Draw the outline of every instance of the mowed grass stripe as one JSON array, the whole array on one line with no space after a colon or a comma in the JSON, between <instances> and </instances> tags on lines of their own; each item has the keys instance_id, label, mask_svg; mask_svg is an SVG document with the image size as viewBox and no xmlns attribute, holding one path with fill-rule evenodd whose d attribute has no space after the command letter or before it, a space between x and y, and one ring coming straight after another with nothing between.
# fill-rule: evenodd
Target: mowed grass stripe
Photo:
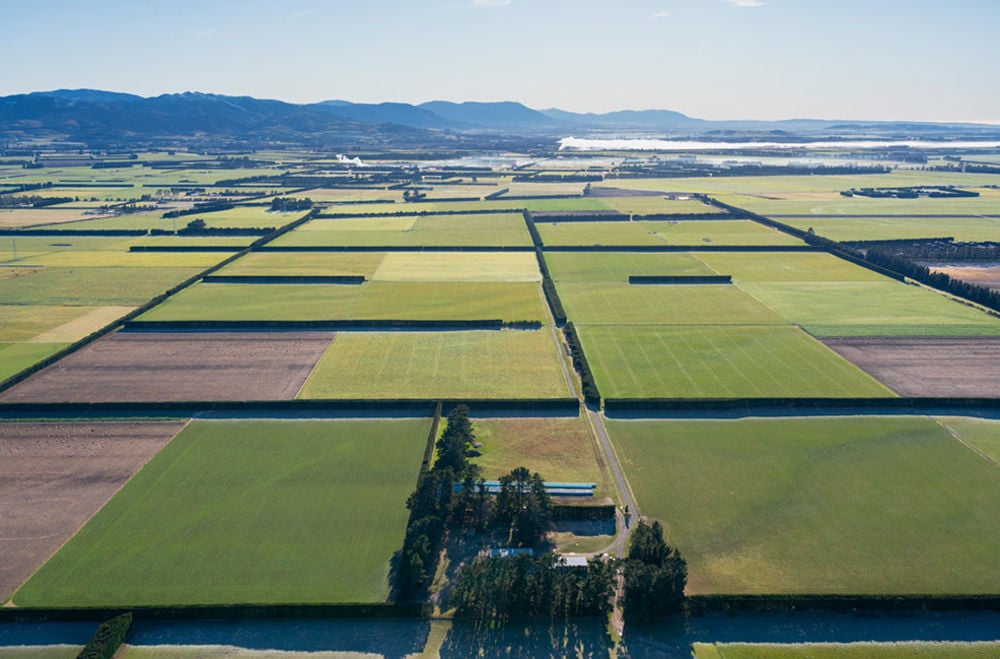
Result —
<instances>
[{"instance_id":1,"label":"mowed grass stripe","mask_svg":"<svg viewBox=\"0 0 1000 659\"><path fill-rule=\"evenodd\" d=\"M997 568L1000 527L995 524L995 501L1000 492L1000 469L958 443L931 419L923 416L720 420L608 421L608 428L644 514L663 520L670 541L678 546L689 562L689 593L995 594L1000 586Z\"/></svg>"},{"instance_id":2,"label":"mowed grass stripe","mask_svg":"<svg viewBox=\"0 0 1000 659\"><path fill-rule=\"evenodd\" d=\"M299 398L419 398L488 398L557 398L569 395L558 354L553 351L549 330L533 331L361 332L340 333L317 364L299 394Z\"/></svg>"},{"instance_id":3,"label":"mowed grass stripe","mask_svg":"<svg viewBox=\"0 0 1000 659\"><path fill-rule=\"evenodd\" d=\"M195 421L176 437L75 536L12 597L19 606L103 606L376 602L387 598L389 559L402 542L407 516L405 500L415 483L430 420L330 421Z\"/></svg>"},{"instance_id":4,"label":"mowed grass stripe","mask_svg":"<svg viewBox=\"0 0 1000 659\"><path fill-rule=\"evenodd\" d=\"M867 374L797 328L784 326L579 326L579 333L602 395L609 398L631 397L646 398L785 397L878 397L895 395Z\"/></svg>"}]
</instances>

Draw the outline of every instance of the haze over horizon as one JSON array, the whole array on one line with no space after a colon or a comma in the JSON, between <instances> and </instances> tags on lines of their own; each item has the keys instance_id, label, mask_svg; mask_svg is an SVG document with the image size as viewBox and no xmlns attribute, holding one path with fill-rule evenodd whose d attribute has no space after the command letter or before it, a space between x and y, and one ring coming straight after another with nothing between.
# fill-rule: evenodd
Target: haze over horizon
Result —
<instances>
[{"instance_id":1,"label":"haze over horizon","mask_svg":"<svg viewBox=\"0 0 1000 659\"><path fill-rule=\"evenodd\" d=\"M271 98L300 104L340 98L354 102L517 101L533 108L597 113L625 109L669 109L702 119L829 119L1000 123L1000 95L992 65L1000 55L995 33L1000 23L1000 4L987 0L911 1L863 0L636 0L625 6L598 0L436 0L412 4L399 0L294 0L279 4L264 0L201 2L179 0L169 6L111 0L54 0L43 3L13 0L6 3L0 38L8 67L0 83L0 96L64 88L91 88L149 96L187 91Z\"/></svg>"}]
</instances>

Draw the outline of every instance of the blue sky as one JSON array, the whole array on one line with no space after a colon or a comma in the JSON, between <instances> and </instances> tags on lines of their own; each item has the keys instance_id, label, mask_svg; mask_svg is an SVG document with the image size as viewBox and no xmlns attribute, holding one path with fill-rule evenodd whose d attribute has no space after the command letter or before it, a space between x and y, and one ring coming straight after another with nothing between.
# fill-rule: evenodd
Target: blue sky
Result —
<instances>
[{"instance_id":1,"label":"blue sky","mask_svg":"<svg viewBox=\"0 0 1000 659\"><path fill-rule=\"evenodd\" d=\"M1000 121L1000 0L421 0L169 0L4 0L0 5L1 95L59 88L87 87L149 95L190 90L308 102L338 98L360 102L448 100L516 100L536 108L558 107L578 111L665 108L708 119L814 118Z\"/></svg>"}]
</instances>

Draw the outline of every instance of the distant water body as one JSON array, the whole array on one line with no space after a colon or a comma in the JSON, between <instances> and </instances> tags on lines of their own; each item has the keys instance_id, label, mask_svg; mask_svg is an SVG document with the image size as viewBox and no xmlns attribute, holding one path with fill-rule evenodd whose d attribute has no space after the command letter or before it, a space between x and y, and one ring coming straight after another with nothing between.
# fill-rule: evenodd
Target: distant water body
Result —
<instances>
[{"instance_id":1,"label":"distant water body","mask_svg":"<svg viewBox=\"0 0 1000 659\"><path fill-rule=\"evenodd\" d=\"M755 142L680 141L657 139L596 139L576 138L571 136L560 139L560 150L581 151L609 150L662 151L677 151L722 150L731 151L753 149L799 149L803 148L818 149L875 149L907 147L917 149L937 149L941 148L960 149L1000 148L1000 141L939 141L917 140L877 140L778 142L767 141Z\"/></svg>"}]
</instances>

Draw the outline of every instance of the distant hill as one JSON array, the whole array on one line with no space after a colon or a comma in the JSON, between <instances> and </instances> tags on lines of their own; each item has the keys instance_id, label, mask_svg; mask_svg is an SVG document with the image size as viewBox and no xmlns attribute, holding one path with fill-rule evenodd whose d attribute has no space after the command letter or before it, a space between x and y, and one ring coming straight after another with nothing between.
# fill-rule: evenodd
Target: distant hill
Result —
<instances>
[{"instance_id":1,"label":"distant hill","mask_svg":"<svg viewBox=\"0 0 1000 659\"><path fill-rule=\"evenodd\" d=\"M390 102L370 104L333 100L310 104L298 104L248 97L189 92L145 98L131 94L86 89L60 90L0 97L0 137L10 140L49 136L94 144L108 144L152 140L194 139L239 142L283 141L337 146L392 148L440 145L459 146L470 141L497 146L521 139L536 144L566 136L608 135L681 136L715 139L835 137L920 137L927 138L1000 136L1000 126L903 122L856 122L803 119L783 121L706 121L663 109L617 111L602 114L570 112L555 108L539 111L516 102L468 102L432 101L417 105Z\"/></svg>"}]
</instances>

